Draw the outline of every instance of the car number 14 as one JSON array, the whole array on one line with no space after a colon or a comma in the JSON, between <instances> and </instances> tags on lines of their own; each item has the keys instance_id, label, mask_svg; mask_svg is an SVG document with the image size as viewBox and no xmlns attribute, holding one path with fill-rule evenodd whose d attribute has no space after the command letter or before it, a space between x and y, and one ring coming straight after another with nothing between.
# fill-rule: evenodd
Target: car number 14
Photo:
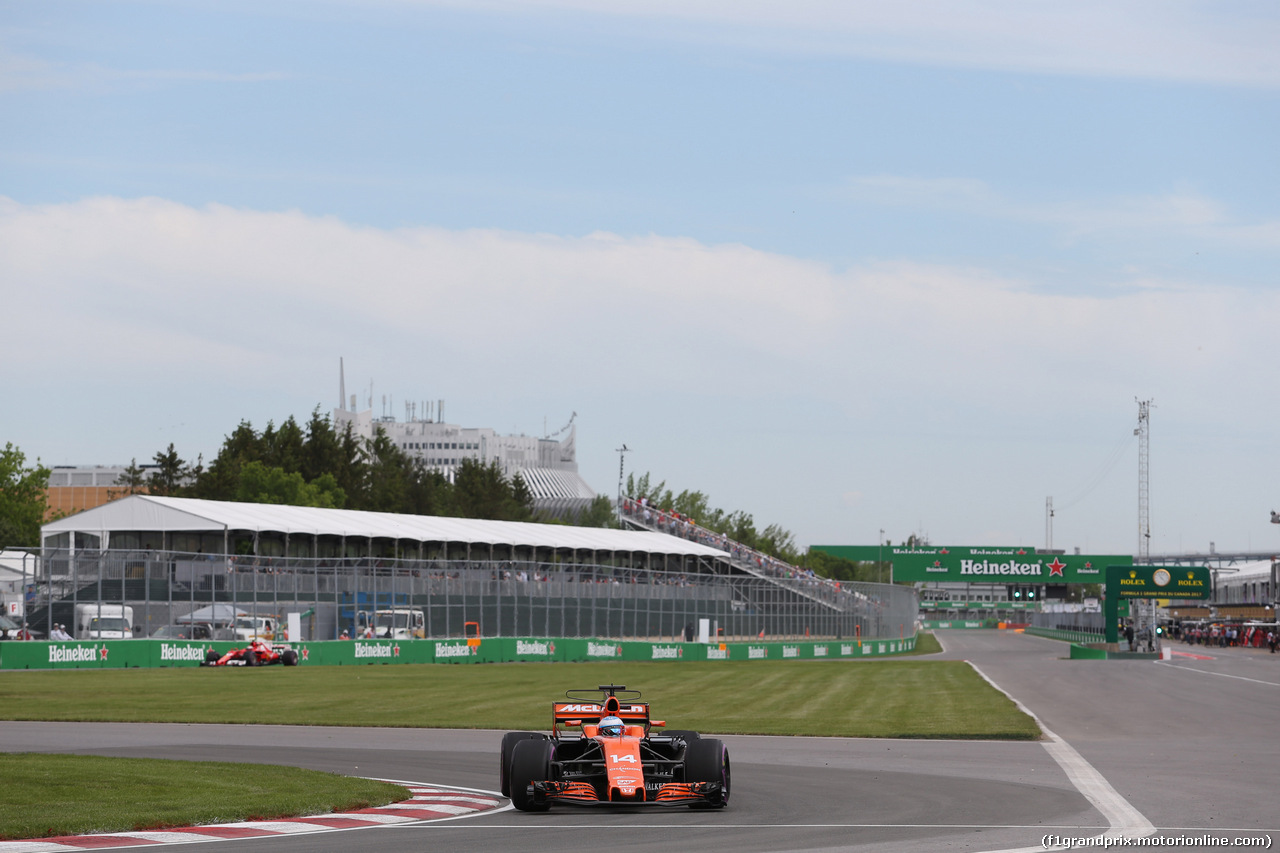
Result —
<instances>
[{"instance_id":1,"label":"car number 14","mask_svg":"<svg viewBox=\"0 0 1280 853\"><path fill-rule=\"evenodd\" d=\"M628 754L624 755L615 755L611 756L612 763L620 763L624 762L629 763L635 763L636 759L634 755Z\"/></svg>"}]
</instances>

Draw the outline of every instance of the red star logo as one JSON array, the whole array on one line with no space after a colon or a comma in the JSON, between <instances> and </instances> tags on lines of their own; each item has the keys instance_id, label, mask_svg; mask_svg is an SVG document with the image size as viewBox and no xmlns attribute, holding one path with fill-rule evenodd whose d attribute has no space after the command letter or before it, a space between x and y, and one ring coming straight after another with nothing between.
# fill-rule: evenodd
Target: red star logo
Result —
<instances>
[{"instance_id":1,"label":"red star logo","mask_svg":"<svg viewBox=\"0 0 1280 853\"><path fill-rule=\"evenodd\" d=\"M1024 549L1019 549L1017 552L1018 555L1024 555L1028 552Z\"/></svg>"},{"instance_id":2,"label":"red star logo","mask_svg":"<svg viewBox=\"0 0 1280 853\"><path fill-rule=\"evenodd\" d=\"M104 644L99 651L100 659L104 661L108 659L108 649Z\"/></svg>"},{"instance_id":3,"label":"red star logo","mask_svg":"<svg viewBox=\"0 0 1280 853\"><path fill-rule=\"evenodd\" d=\"M1062 563L1055 557L1054 561L1049 564L1050 576L1064 576L1063 571L1067 564Z\"/></svg>"},{"instance_id":4,"label":"red star logo","mask_svg":"<svg viewBox=\"0 0 1280 853\"><path fill-rule=\"evenodd\" d=\"M936 567L940 567L941 566L941 562L937 560L935 560L933 565Z\"/></svg>"},{"instance_id":5,"label":"red star logo","mask_svg":"<svg viewBox=\"0 0 1280 853\"><path fill-rule=\"evenodd\" d=\"M949 554L949 550L945 548L942 548L939 553L943 555L945 555Z\"/></svg>"},{"instance_id":6,"label":"red star logo","mask_svg":"<svg viewBox=\"0 0 1280 853\"><path fill-rule=\"evenodd\" d=\"M309 649L306 647L302 647L300 651L301 652L301 656L304 661L309 659Z\"/></svg>"},{"instance_id":7,"label":"red star logo","mask_svg":"<svg viewBox=\"0 0 1280 853\"><path fill-rule=\"evenodd\" d=\"M398 644L393 647L393 656L398 657L400 653L400 648Z\"/></svg>"},{"instance_id":8,"label":"red star logo","mask_svg":"<svg viewBox=\"0 0 1280 853\"><path fill-rule=\"evenodd\" d=\"M1084 568L1088 569L1092 568L1092 564L1089 560L1084 564Z\"/></svg>"},{"instance_id":9,"label":"red star logo","mask_svg":"<svg viewBox=\"0 0 1280 853\"><path fill-rule=\"evenodd\" d=\"M550 642L552 643L549 643L549 650L550 654L554 654L555 652L555 646L554 642Z\"/></svg>"}]
</instances>

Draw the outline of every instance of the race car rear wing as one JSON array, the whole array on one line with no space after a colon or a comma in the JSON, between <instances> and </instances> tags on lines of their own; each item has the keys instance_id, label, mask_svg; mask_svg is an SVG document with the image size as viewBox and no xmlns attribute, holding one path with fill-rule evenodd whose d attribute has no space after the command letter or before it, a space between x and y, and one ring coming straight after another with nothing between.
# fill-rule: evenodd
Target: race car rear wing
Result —
<instances>
[{"instance_id":1,"label":"race car rear wing","mask_svg":"<svg viewBox=\"0 0 1280 853\"><path fill-rule=\"evenodd\" d=\"M595 725L605 716L616 716L627 725L639 725L645 728L646 734L651 725L662 725L661 721L650 721L649 703L618 697L616 693L626 691L639 696L639 691L628 691L624 688L610 685L599 687L604 697L596 701L573 700L553 703L553 732L558 733L561 726L576 727L583 725ZM588 691L570 691L570 695L576 693Z\"/></svg>"}]
</instances>

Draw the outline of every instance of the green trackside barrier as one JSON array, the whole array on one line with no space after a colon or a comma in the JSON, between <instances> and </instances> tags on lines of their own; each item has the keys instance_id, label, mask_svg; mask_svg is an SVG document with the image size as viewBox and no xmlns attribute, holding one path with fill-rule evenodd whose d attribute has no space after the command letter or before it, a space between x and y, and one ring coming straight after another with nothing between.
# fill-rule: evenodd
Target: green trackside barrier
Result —
<instances>
[{"instance_id":1,"label":"green trackside barrier","mask_svg":"<svg viewBox=\"0 0 1280 853\"><path fill-rule=\"evenodd\" d=\"M957 628L970 629L995 628L995 624L987 624L981 620L922 620L922 626L926 629L936 629Z\"/></svg>"},{"instance_id":2,"label":"green trackside barrier","mask_svg":"<svg viewBox=\"0 0 1280 853\"><path fill-rule=\"evenodd\" d=\"M909 652L915 649L916 636L893 640L773 641L714 643L628 641L572 638L483 638L478 644L463 639L310 641L289 644L299 652L299 666L346 666L380 664L587 661L615 660L638 661L809 660L864 658ZM225 641L205 642L138 639L58 642L14 641L0 643L0 670L42 669L145 668L199 666L210 649L221 655L244 644Z\"/></svg>"},{"instance_id":3,"label":"green trackside barrier","mask_svg":"<svg viewBox=\"0 0 1280 853\"><path fill-rule=\"evenodd\" d=\"M1024 629L1024 633L1035 636L1067 642L1085 644L1104 641L1104 634L1081 631L1053 629L1031 626Z\"/></svg>"},{"instance_id":4,"label":"green trackside barrier","mask_svg":"<svg viewBox=\"0 0 1280 853\"><path fill-rule=\"evenodd\" d=\"M1071 647L1070 659L1117 660L1146 660L1151 661L1160 659L1160 655L1155 653L1139 652L1109 652L1101 648L1093 648L1074 642Z\"/></svg>"}]
</instances>

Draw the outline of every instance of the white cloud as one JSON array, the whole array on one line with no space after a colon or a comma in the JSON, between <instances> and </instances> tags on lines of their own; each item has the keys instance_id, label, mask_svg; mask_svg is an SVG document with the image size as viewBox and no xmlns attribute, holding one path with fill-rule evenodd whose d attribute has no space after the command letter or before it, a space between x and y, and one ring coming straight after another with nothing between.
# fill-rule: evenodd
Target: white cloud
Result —
<instances>
[{"instance_id":1,"label":"white cloud","mask_svg":"<svg viewBox=\"0 0 1280 853\"><path fill-rule=\"evenodd\" d=\"M962 178L926 178L914 176L874 175L850 177L842 186L848 199L871 204L923 209L1052 226L1071 239L1082 239L1096 234L1122 232L1162 232L1189 236L1214 244L1239 248L1280 249L1280 222L1244 223L1237 221L1221 202L1190 192L1178 192L1155 196L1132 196L1068 202L1029 202L1003 195L981 180Z\"/></svg>"},{"instance_id":2,"label":"white cloud","mask_svg":"<svg viewBox=\"0 0 1280 853\"><path fill-rule=\"evenodd\" d=\"M719 381L726 393L746 393L767 381L839 397L849 386L887 397L908 382L948 398L989 397L1050 382L1061 391L1082 395L1139 374L1179 371L1179 381L1217 387L1226 373L1270 345L1263 317L1276 316L1277 296L1161 280L1128 280L1110 296L1040 295L1032 282L1012 280L987 270L938 267L903 261L832 270L820 264L737 245L707 245L685 238L591 234L582 237L435 228L375 229L295 212L259 212L214 205L196 208L158 199L99 198L61 205L0 204L0 270L12 316L21 316L9 363L69 367L95 355L104 338L114 341L109 358L136 363L152 359L160 335L169 364L203 370L213 353L224 367L293 359L327 347L353 329L403 343L407 353L430 346L490 352L495 360L535 352L589 365L596 355L627 346L662 364L733 365ZM40 343L49 328L57 328L64 345L52 353ZM635 380L659 386L670 378L659 371ZM603 382L612 368L605 363L595 373Z\"/></svg>"},{"instance_id":3,"label":"white cloud","mask_svg":"<svg viewBox=\"0 0 1280 853\"><path fill-rule=\"evenodd\" d=\"M1208 2L1204 0L1072 0L1068 2L1024 2L1020 0L913 0L889 4L878 0L701 0L494 0L482 4L452 0L419 0L423 4L514 11L586 14L660 23L665 37L735 39L770 49L820 51L898 62L1060 74L1187 80L1223 84L1274 87L1280 84L1280 20L1272 4L1252 2Z\"/></svg>"}]
</instances>

